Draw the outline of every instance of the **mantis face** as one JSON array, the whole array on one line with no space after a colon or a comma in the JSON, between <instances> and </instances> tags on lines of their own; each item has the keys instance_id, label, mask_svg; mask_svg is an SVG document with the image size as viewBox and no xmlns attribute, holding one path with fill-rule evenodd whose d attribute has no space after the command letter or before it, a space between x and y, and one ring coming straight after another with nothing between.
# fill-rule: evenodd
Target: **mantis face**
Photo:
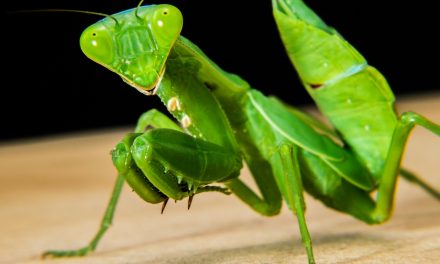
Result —
<instances>
[{"instance_id":1,"label":"mantis face","mask_svg":"<svg viewBox=\"0 0 440 264\"><path fill-rule=\"evenodd\" d=\"M140 7L137 9L131 9L108 17L88 27L82 34L80 40L80 46L85 55L94 61L115 72L123 78L123 80L143 93L148 94L158 85L164 72L166 60L175 42L179 36L183 25L183 19L182 15L178 9L170 5L150 5Z\"/></svg>"}]
</instances>

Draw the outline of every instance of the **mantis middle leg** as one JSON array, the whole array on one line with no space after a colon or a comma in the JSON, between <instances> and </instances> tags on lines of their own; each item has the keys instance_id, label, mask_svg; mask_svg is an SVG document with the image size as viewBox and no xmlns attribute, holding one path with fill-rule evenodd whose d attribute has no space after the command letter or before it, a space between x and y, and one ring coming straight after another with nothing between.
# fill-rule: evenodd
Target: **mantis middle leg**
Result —
<instances>
[{"instance_id":1,"label":"mantis middle leg","mask_svg":"<svg viewBox=\"0 0 440 264\"><path fill-rule=\"evenodd\" d=\"M311 238L307 226L305 216L305 205L303 193L303 188L301 178L300 166L298 160L298 147L290 143L282 143L278 148L278 150L274 153L270 159L273 166L278 187L280 188L281 192L289 207L296 215L298 222L303 244L307 253L309 264L315 263L312 246Z\"/></svg>"},{"instance_id":2,"label":"mantis middle leg","mask_svg":"<svg viewBox=\"0 0 440 264\"><path fill-rule=\"evenodd\" d=\"M403 154L403 150L411 130L416 124L420 125L424 127L438 135L440 134L440 127L421 116L414 113L405 113L399 120L398 125L395 130L383 173L379 185L376 199L371 198L370 192L356 187L342 179L329 168L326 168L325 164L316 157L308 153L303 153L303 157L301 167L307 170L306 175L319 175L312 178L308 177L304 178L307 191L320 200L328 206L343 212L346 212L363 221L370 224L377 224L386 221L390 216L395 194L396 180L399 173L399 166ZM408 178L423 187L435 197L439 197L438 192L424 183L416 176L404 170L400 169L400 173L403 177ZM319 187L322 186L331 186L331 188L323 189ZM329 182L335 182L333 187Z\"/></svg>"}]
</instances>

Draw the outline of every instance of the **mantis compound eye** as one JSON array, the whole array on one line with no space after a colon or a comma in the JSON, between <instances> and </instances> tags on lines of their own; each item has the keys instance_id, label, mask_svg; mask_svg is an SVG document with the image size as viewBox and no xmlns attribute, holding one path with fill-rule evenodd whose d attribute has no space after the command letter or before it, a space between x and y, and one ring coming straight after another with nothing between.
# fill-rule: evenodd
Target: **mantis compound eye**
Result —
<instances>
[{"instance_id":1,"label":"mantis compound eye","mask_svg":"<svg viewBox=\"0 0 440 264\"><path fill-rule=\"evenodd\" d=\"M85 55L94 61L101 64L106 65L110 65L113 61L114 55L112 37L108 31L105 27L101 26L92 25L83 32L80 39L80 44L81 48Z\"/></svg>"},{"instance_id":2,"label":"mantis compound eye","mask_svg":"<svg viewBox=\"0 0 440 264\"><path fill-rule=\"evenodd\" d=\"M167 46L175 40L179 35L183 25L183 18L181 13L176 7L169 5L160 5L155 11L150 24L153 32L159 45L164 44Z\"/></svg>"}]
</instances>

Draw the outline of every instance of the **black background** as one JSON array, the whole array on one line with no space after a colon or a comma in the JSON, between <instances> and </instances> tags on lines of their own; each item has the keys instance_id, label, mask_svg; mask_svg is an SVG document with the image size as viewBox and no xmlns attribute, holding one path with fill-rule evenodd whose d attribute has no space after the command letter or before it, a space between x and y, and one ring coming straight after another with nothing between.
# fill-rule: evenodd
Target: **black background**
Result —
<instances>
[{"instance_id":1,"label":"black background","mask_svg":"<svg viewBox=\"0 0 440 264\"><path fill-rule=\"evenodd\" d=\"M127 85L116 75L89 60L81 53L78 42L83 29L101 18L89 15L66 13L30 13L12 14L8 12L2 15L3 70L2 75L0 111L1 115L0 140L4 140L38 137L67 132L134 124L141 113L153 107L166 111L156 97L146 97ZM439 22L435 1L420 0L409 5L401 2L380 0L358 1L343 1L312 0L306 1L328 24L333 26L367 58L370 64L378 68L387 78L397 96L438 91L438 65L440 57L438 47ZM149 1L144 4L167 3L177 5L184 15L184 28L182 34L191 40L224 69L242 76L254 87L268 94L274 94L295 105L311 104L311 100L302 88L281 44L272 16L270 0L251 1L229 0L202 1L198 0L169 0L165 1ZM7 3L7 11L60 8L87 10L111 14L136 6L138 1L126 0L73 1L57 0L21 0Z\"/></svg>"}]
</instances>

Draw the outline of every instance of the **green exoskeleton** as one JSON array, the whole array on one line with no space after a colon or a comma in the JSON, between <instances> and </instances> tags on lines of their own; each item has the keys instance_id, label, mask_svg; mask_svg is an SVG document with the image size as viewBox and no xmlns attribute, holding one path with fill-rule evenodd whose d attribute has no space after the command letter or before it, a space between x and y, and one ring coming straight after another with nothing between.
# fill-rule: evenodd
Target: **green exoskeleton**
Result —
<instances>
[{"instance_id":1,"label":"green exoskeleton","mask_svg":"<svg viewBox=\"0 0 440 264\"><path fill-rule=\"evenodd\" d=\"M112 157L119 175L100 229L89 245L78 250L45 252L46 256L69 256L84 255L94 250L111 222L122 185L126 181L141 198L150 203L163 203L163 209L169 199L177 200L188 199L189 206L194 195L204 192L216 191L227 194L232 193L258 213L268 216L279 214L283 198L297 218L302 239L310 263L314 263L311 239L306 225L303 189L330 207L351 215L369 224L381 223L389 218L395 190L396 178L399 173L420 185L440 200L440 195L409 172L400 169L400 162L407 137L414 125L420 125L440 136L440 126L414 113L406 113L399 117L394 110L394 97L385 80L378 71L368 65L361 55L300 1L273 0L273 11L287 51L306 87L322 111L334 125L336 132L313 118L273 98L266 97L239 77L224 71L215 64L195 45L180 35L183 19L179 9L169 5L155 5L143 6L110 16L87 28L80 38L81 49L88 57L121 76L123 80L144 94L158 96L180 125L154 109L142 115L134 132L126 136L112 151ZM238 178L244 161L247 165L261 193L255 193ZM370 196L373 191L377 191L377 198Z\"/></svg>"}]
</instances>

